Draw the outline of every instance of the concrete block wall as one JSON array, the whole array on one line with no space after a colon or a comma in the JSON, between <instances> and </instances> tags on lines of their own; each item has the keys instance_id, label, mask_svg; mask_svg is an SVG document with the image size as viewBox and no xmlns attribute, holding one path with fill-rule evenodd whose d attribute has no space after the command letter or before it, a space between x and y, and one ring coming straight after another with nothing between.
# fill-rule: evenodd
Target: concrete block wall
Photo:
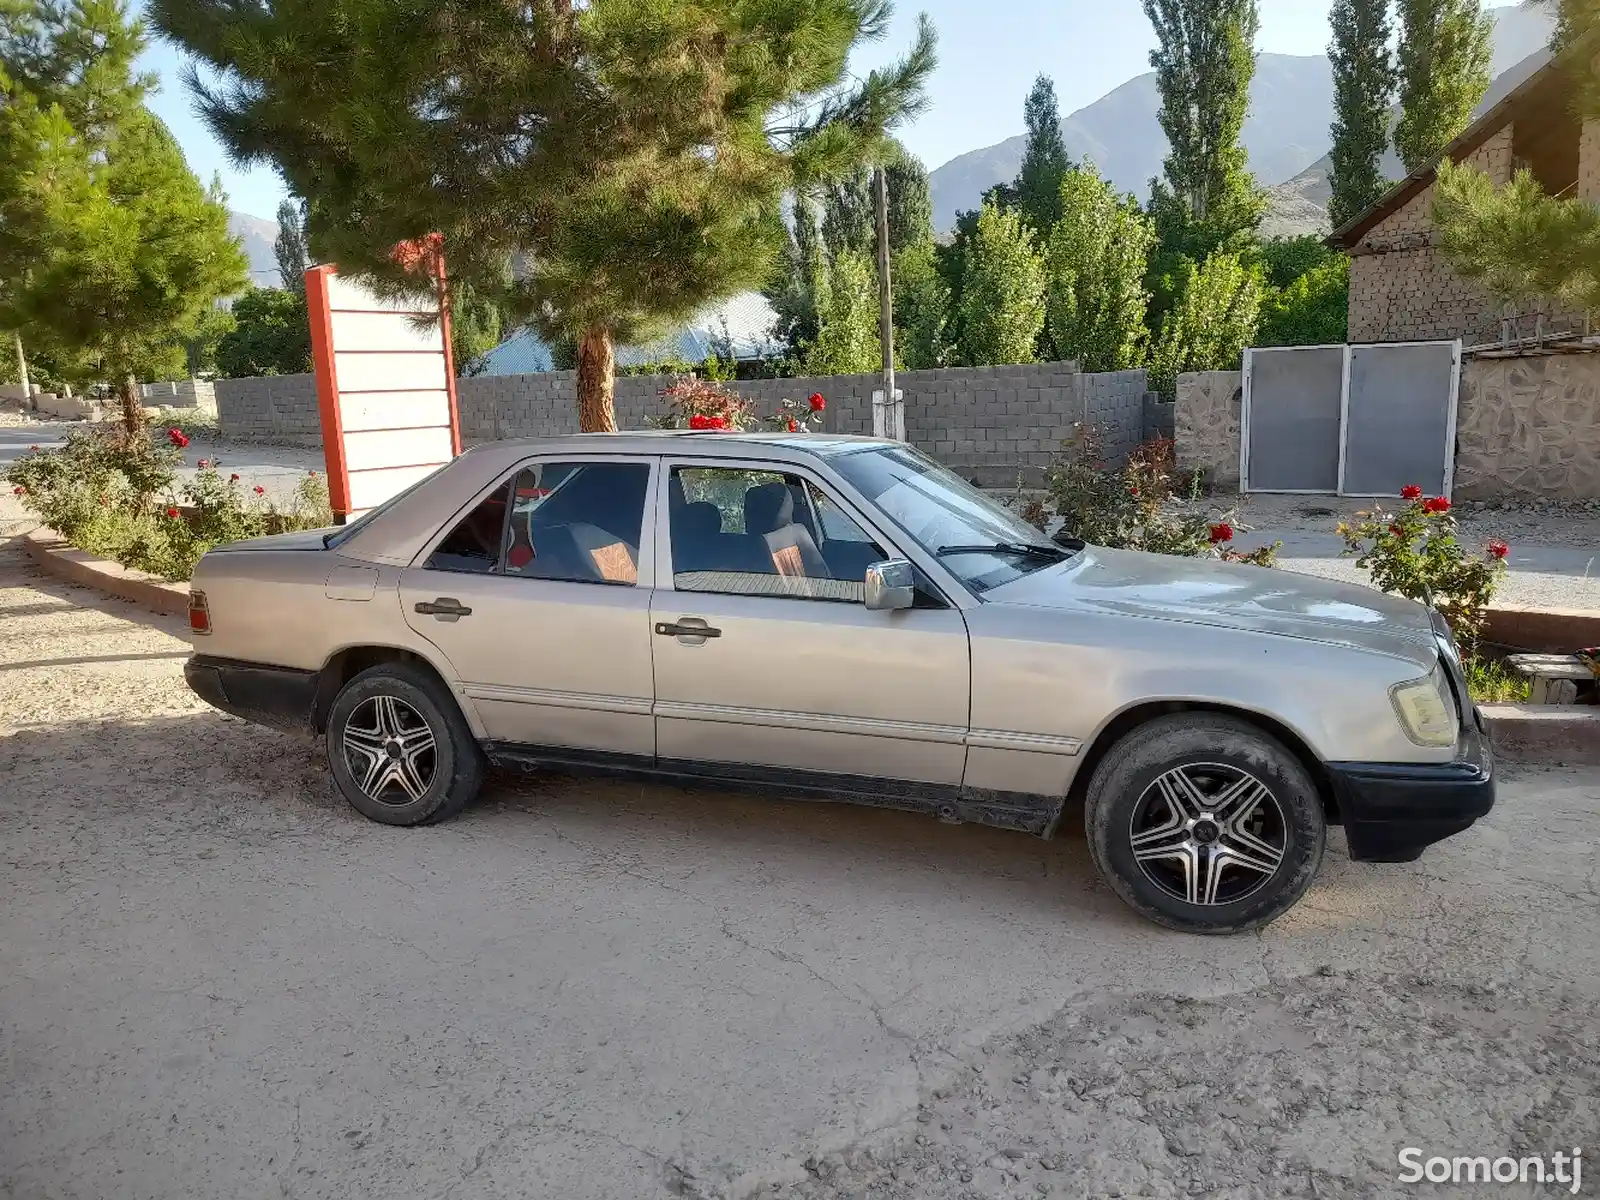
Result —
<instances>
[{"instance_id":1,"label":"concrete block wall","mask_svg":"<svg viewBox=\"0 0 1600 1200\"><path fill-rule=\"evenodd\" d=\"M1113 454L1127 454L1145 438L1145 371L1084 375L1071 362L985 368L954 368L902 373L896 380L905 398L908 441L987 487L1039 482L1049 461L1082 422L1096 424ZM465 444L511 438L558 436L578 432L574 371L461 378L457 386L462 437ZM216 381L219 421L224 435L316 442L321 436L313 375ZM732 385L763 417L777 412L784 398L803 404L814 391L827 399L825 431L848 434L872 433L871 397L882 381L877 374L742 381ZM674 382L667 376L620 376L616 381L614 404L620 429L638 429L667 409L660 393Z\"/></svg>"},{"instance_id":2,"label":"concrete block wall","mask_svg":"<svg viewBox=\"0 0 1600 1200\"><path fill-rule=\"evenodd\" d=\"M141 387L144 403L147 407L193 408L214 412L218 409L213 382L206 380L188 379L145 384Z\"/></svg>"},{"instance_id":3,"label":"concrete block wall","mask_svg":"<svg viewBox=\"0 0 1600 1200\"><path fill-rule=\"evenodd\" d=\"M314 374L304 374L216 380L214 386L220 432L229 436L317 446L321 444L321 422Z\"/></svg>"}]
</instances>

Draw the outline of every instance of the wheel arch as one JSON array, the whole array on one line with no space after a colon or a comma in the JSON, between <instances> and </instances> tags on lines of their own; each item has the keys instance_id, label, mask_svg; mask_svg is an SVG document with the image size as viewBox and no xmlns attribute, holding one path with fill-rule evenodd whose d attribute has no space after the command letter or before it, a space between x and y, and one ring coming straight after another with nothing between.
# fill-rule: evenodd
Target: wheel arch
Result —
<instances>
[{"instance_id":1,"label":"wheel arch","mask_svg":"<svg viewBox=\"0 0 1600 1200\"><path fill-rule=\"evenodd\" d=\"M1257 711L1218 703L1180 700L1140 701L1117 713L1101 729L1086 750L1069 788L1063 810L1071 806L1081 807L1086 798L1088 786L1100 763L1115 745L1134 730L1158 718L1177 713L1215 714L1235 718L1251 725L1277 740L1302 763L1316 786L1328 824L1342 824L1337 795L1326 767L1302 736L1279 720Z\"/></svg>"},{"instance_id":2,"label":"wheel arch","mask_svg":"<svg viewBox=\"0 0 1600 1200\"><path fill-rule=\"evenodd\" d=\"M387 663L404 663L422 670L433 676L453 699L475 737L482 739L483 733L473 706L465 701L458 689L435 661L412 648L389 645L359 644L339 649L331 654L319 672L313 705L312 720L314 731L319 735L325 732L329 713L337 696L349 681L365 670Z\"/></svg>"}]
</instances>

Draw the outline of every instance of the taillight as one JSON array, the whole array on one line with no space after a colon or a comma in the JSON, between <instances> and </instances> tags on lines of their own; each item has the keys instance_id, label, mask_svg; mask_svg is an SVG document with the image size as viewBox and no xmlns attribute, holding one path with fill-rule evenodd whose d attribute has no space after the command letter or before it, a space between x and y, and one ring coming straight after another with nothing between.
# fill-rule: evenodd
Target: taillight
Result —
<instances>
[{"instance_id":1,"label":"taillight","mask_svg":"<svg viewBox=\"0 0 1600 1200\"><path fill-rule=\"evenodd\" d=\"M208 605L205 593L197 591L191 591L189 598L189 621L192 632L196 634L208 635L212 632Z\"/></svg>"}]
</instances>

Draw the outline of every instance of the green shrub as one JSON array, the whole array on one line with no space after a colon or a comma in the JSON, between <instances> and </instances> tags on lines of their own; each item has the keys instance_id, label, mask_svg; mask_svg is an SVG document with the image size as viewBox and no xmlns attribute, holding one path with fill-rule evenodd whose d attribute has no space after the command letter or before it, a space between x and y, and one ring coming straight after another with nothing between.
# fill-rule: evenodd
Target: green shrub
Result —
<instances>
[{"instance_id":1,"label":"green shrub","mask_svg":"<svg viewBox=\"0 0 1600 1200\"><path fill-rule=\"evenodd\" d=\"M1449 623L1465 658L1476 657L1489 603L1504 572L1508 549L1503 542L1490 542L1481 553L1471 554L1456 539L1457 524L1448 498L1424 496L1420 486L1410 485L1401 492L1406 503L1397 513L1378 508L1358 514L1355 524L1341 523L1337 528L1358 566L1368 570L1377 588L1437 607Z\"/></svg>"},{"instance_id":2,"label":"green shrub","mask_svg":"<svg viewBox=\"0 0 1600 1200\"><path fill-rule=\"evenodd\" d=\"M236 474L225 475L214 460L201 460L197 474L175 494L176 469L182 465L187 436L175 427L160 435L166 444L126 436L120 429L75 431L60 450L29 452L5 473L14 493L47 525L80 549L177 582L189 578L200 557L213 546L273 532L325 527L333 522L325 481L314 471L302 478L289 505L269 503L261 489L246 489Z\"/></svg>"},{"instance_id":3,"label":"green shrub","mask_svg":"<svg viewBox=\"0 0 1600 1200\"><path fill-rule=\"evenodd\" d=\"M1157 437L1139 448L1122 467L1108 466L1097 431L1080 425L1076 443L1047 470L1049 500L1024 515L1042 529L1051 515L1062 518L1064 531L1094 545L1192 557L1209 557L1267 567L1274 566L1280 542L1245 554L1232 548L1237 526L1233 515L1179 510L1174 500L1199 501L1200 473L1181 475L1177 468L1172 440Z\"/></svg>"}]
</instances>

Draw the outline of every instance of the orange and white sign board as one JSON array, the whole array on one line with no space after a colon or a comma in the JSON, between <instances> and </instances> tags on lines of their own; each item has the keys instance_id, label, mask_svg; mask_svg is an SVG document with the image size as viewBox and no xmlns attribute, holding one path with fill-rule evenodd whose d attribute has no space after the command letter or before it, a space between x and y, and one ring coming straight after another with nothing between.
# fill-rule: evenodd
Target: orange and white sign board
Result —
<instances>
[{"instance_id":1,"label":"orange and white sign board","mask_svg":"<svg viewBox=\"0 0 1600 1200\"><path fill-rule=\"evenodd\" d=\"M384 502L461 452L455 379L451 353L448 311L441 311L437 290L400 300L384 300L356 280L339 277L335 266L325 265L306 271L307 302L331 504L340 518L352 518Z\"/></svg>"}]
</instances>

